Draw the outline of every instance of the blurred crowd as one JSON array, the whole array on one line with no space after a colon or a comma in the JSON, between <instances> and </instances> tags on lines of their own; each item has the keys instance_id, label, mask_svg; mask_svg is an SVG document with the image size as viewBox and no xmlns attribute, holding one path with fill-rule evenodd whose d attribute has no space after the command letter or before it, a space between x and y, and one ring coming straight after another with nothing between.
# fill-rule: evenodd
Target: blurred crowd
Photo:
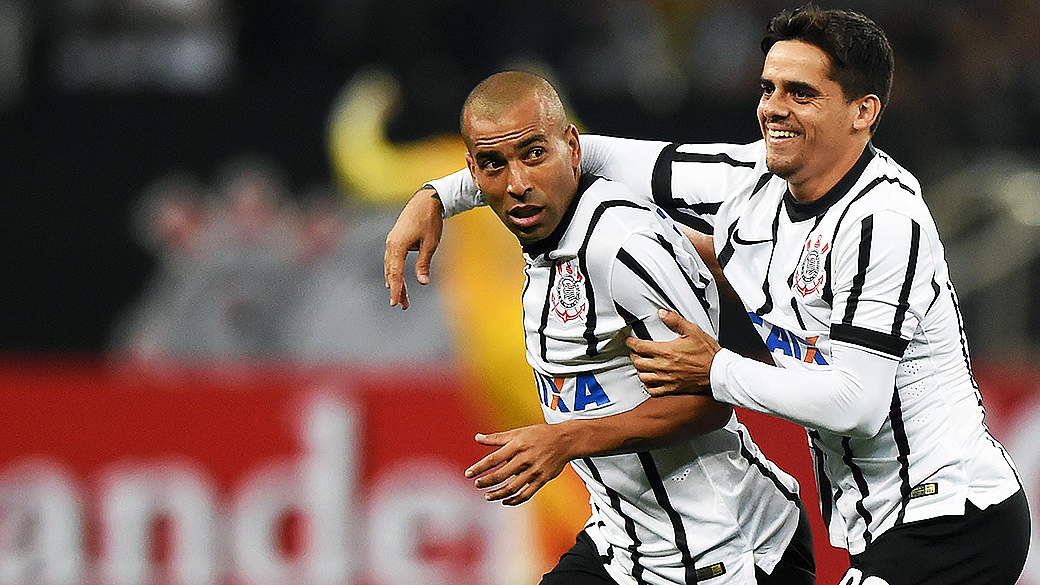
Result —
<instances>
[{"instance_id":1,"label":"blurred crowd","mask_svg":"<svg viewBox=\"0 0 1040 585\"><path fill-rule=\"evenodd\" d=\"M398 92L384 125L388 138L402 144L457 132L458 109L468 90L490 72L509 67L535 68L553 79L584 131L680 141L752 141L759 135L754 113L762 55L758 43L765 24L779 9L799 4L774 0L319 0L51 0L40 2L0 1L0 106L8 108L43 85L71 93L200 95L253 105L267 128L272 114L287 103L332 117L337 95L363 72L377 70L395 82ZM197 177L212 170L172 161L144 193L134 192L137 238L155 261L150 283L116 326L113 345L139 354L356 356L443 355L451 346L435 297L390 316L381 277L382 240L409 191L373 199L368 186L341 180L335 161L297 154L292 131L324 143L329 137L286 112L278 127L286 143L268 152L227 139L229 162L208 181ZM985 352L1035 353L1040 347L1040 217L1033 207L1040 178L1040 4L1039 0L845 0L818 4L861 10L886 29L897 55L893 98L874 142L920 177L947 244L973 345ZM246 163L229 159L254 150L260 155ZM319 188L294 189L286 175ZM416 292L437 296L436 286Z\"/></svg>"},{"instance_id":2,"label":"blurred crowd","mask_svg":"<svg viewBox=\"0 0 1040 585\"><path fill-rule=\"evenodd\" d=\"M140 299L128 310L116 328L113 351L139 359L176 358L207 360L222 358L283 358L307 362L339 360L384 364L414 360L445 360L453 354L435 286L415 288L416 307L406 313L388 306L381 268L382 244L394 216L349 201L329 188L315 187L294 195L278 164L262 156L244 155L227 161L209 185L184 170L158 178L137 201L134 217L138 242L156 257L156 270Z\"/></svg>"}]
</instances>

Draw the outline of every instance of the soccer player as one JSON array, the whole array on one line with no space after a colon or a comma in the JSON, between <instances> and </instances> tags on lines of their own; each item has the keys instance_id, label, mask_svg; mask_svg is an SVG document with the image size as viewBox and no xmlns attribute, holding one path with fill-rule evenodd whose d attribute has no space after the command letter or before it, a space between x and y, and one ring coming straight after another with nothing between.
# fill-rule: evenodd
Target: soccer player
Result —
<instances>
[{"instance_id":1,"label":"soccer player","mask_svg":"<svg viewBox=\"0 0 1040 585\"><path fill-rule=\"evenodd\" d=\"M721 401L796 421L806 427L817 471L822 511L832 544L849 550L851 567L840 585L1014 584L1023 567L1029 540L1029 509L1012 461L985 426L982 399L973 378L960 316L940 240L916 179L870 142L889 96L893 70L892 52L884 33L869 19L854 12L819 9L811 5L782 12L769 23L762 45L764 55L758 116L764 140L746 145L683 145L594 137L583 137L584 169L629 184L640 202L655 201L677 220L714 235L709 260L739 296L777 365L759 363L722 348L697 325L668 312L662 319L681 336L671 341L628 340L640 378L654 396L705 393ZM392 297L400 298L399 242L421 241L431 254L430 233L415 229L417 218L430 218L430 190L419 192L399 219L400 230L388 237L387 275ZM455 175L433 184L447 215L478 203L478 194ZM417 268L428 269L428 255Z\"/></svg>"},{"instance_id":2,"label":"soccer player","mask_svg":"<svg viewBox=\"0 0 1040 585\"><path fill-rule=\"evenodd\" d=\"M709 270L677 226L653 205L635 204L626 186L580 171L581 150L576 126L568 124L561 100L548 82L530 73L507 71L486 78L466 99L461 120L468 170L502 223L520 240L526 264L522 297L527 354L547 424L513 430L504 445L468 470L479 486L492 487L487 497L515 504L527 499L569 461L589 489L592 514L575 544L541 583L575 585L628 583L681 584L705 581L722 584L814 584L811 536L795 480L764 457L730 407L705 396L679 395L651 400L639 380L625 341L630 334L645 339L669 339L675 336L657 316L661 307L677 312L711 332L717 321L717 292ZM533 453L552 453L559 463L538 479L526 475L523 459ZM570 427L584 430L579 435L567 434Z\"/></svg>"}]
</instances>

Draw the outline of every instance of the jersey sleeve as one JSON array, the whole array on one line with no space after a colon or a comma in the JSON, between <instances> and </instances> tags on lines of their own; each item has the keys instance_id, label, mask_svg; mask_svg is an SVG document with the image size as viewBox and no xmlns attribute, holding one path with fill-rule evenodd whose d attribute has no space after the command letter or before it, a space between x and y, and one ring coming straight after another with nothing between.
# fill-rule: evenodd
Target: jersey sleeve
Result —
<instances>
[{"instance_id":1,"label":"jersey sleeve","mask_svg":"<svg viewBox=\"0 0 1040 585\"><path fill-rule=\"evenodd\" d=\"M448 218L468 210L486 205L486 201L482 192L478 190L470 172L466 167L447 176L427 182L424 186L433 188L442 202L442 218Z\"/></svg>"},{"instance_id":2,"label":"jersey sleeve","mask_svg":"<svg viewBox=\"0 0 1040 585\"><path fill-rule=\"evenodd\" d=\"M710 383L715 400L786 419L809 428L821 429L851 437L872 437L881 429L888 415L898 361L854 345L839 344L832 348L830 368L809 370L783 368L741 356L725 348L715 354L710 369Z\"/></svg>"},{"instance_id":3,"label":"jersey sleeve","mask_svg":"<svg viewBox=\"0 0 1040 585\"><path fill-rule=\"evenodd\" d=\"M932 251L927 239L922 236L921 225L906 215L890 210L883 210L869 214L843 228L843 233L838 235L832 259L832 316L830 325L832 342L851 344L893 359L901 358L923 315L937 294L932 285L934 271L930 269Z\"/></svg>"},{"instance_id":4,"label":"jersey sleeve","mask_svg":"<svg viewBox=\"0 0 1040 585\"><path fill-rule=\"evenodd\" d=\"M718 324L718 293L709 271L691 249L655 232L637 232L628 238L620 247L611 269L610 282L611 297L615 304L615 308L632 329L632 334L643 339L664 340L674 339L677 335L661 322L657 312L659 308L674 310L715 338Z\"/></svg>"},{"instance_id":5,"label":"jersey sleeve","mask_svg":"<svg viewBox=\"0 0 1040 585\"><path fill-rule=\"evenodd\" d=\"M830 260L832 267L831 367L818 369L787 369L763 364L724 350L715 355L710 371L713 396L718 400L784 418L811 427L849 436L870 437L877 433L887 418L899 362L922 317L936 297L932 268L935 246L922 233L921 225L911 216L891 210L878 210L855 219L840 229Z\"/></svg>"}]
</instances>

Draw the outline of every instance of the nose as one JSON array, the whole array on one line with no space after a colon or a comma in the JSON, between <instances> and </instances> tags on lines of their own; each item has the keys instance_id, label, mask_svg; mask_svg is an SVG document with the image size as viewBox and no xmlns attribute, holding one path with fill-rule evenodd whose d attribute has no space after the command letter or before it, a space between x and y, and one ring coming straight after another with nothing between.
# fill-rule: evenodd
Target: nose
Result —
<instances>
[{"instance_id":1,"label":"nose","mask_svg":"<svg viewBox=\"0 0 1040 585\"><path fill-rule=\"evenodd\" d=\"M786 117L787 111L784 101L779 95L780 91L775 91L767 95L763 95L759 104L759 112L762 119L769 120Z\"/></svg>"},{"instance_id":2,"label":"nose","mask_svg":"<svg viewBox=\"0 0 1040 585\"><path fill-rule=\"evenodd\" d=\"M509 165L507 191L510 196L517 199L522 199L527 192L531 190L531 183L528 170L524 164L513 164Z\"/></svg>"}]
</instances>

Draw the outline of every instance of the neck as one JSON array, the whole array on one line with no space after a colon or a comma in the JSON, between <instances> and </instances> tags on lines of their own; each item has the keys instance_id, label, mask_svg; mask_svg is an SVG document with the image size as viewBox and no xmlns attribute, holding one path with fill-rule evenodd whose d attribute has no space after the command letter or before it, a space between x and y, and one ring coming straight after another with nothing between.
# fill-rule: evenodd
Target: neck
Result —
<instances>
[{"instance_id":1,"label":"neck","mask_svg":"<svg viewBox=\"0 0 1040 585\"><path fill-rule=\"evenodd\" d=\"M791 194L798 203L807 203L817 200L825 195L849 172L859 159L866 147L866 141L855 149L850 149L845 152L823 173L801 179L794 177L788 179L788 184Z\"/></svg>"}]
</instances>

